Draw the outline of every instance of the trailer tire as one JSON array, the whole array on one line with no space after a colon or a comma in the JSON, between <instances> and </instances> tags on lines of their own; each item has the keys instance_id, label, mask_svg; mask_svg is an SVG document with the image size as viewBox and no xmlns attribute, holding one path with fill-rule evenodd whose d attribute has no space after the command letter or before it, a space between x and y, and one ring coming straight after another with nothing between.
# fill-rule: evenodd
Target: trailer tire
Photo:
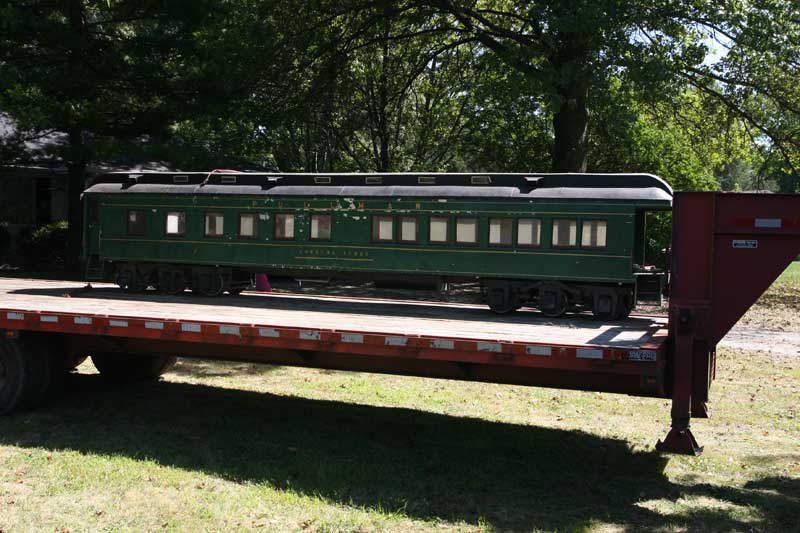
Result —
<instances>
[{"instance_id":1,"label":"trailer tire","mask_svg":"<svg viewBox=\"0 0 800 533\"><path fill-rule=\"evenodd\" d=\"M46 355L35 343L22 339L0 339L0 415L8 414L37 406L46 398L50 377L50 369Z\"/></svg>"},{"instance_id":2,"label":"trailer tire","mask_svg":"<svg viewBox=\"0 0 800 533\"><path fill-rule=\"evenodd\" d=\"M93 364L104 378L117 383L144 381L152 381L156 380L173 366L177 360L176 356L163 355L112 353L98 353L91 356Z\"/></svg>"}]
</instances>

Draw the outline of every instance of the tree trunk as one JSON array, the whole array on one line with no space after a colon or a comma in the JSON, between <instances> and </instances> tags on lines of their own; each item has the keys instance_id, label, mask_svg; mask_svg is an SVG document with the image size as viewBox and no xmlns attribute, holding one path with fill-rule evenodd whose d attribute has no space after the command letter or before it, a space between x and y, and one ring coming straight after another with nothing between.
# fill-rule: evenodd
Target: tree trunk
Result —
<instances>
[{"instance_id":1,"label":"tree trunk","mask_svg":"<svg viewBox=\"0 0 800 533\"><path fill-rule=\"evenodd\" d=\"M81 275L81 262L83 218L81 199L81 194L85 186L86 162L84 140L84 129L76 121L68 130L68 142L69 146L67 159L68 177L67 199L68 203L68 233L65 263L66 270L72 275ZM67 10L69 25L78 46L71 47L71 52L68 57L68 65L69 71L76 83L69 90L74 93L79 90L81 72L80 63L83 59L84 17L82 0L70 0L67 4Z\"/></svg>"},{"instance_id":2,"label":"tree trunk","mask_svg":"<svg viewBox=\"0 0 800 533\"><path fill-rule=\"evenodd\" d=\"M553 120L555 139L552 167L553 172L587 172L587 136L589 117L587 105L588 87L581 83L576 83L571 86L558 89L560 103L554 111Z\"/></svg>"},{"instance_id":3,"label":"tree trunk","mask_svg":"<svg viewBox=\"0 0 800 533\"><path fill-rule=\"evenodd\" d=\"M85 187L86 163L80 155L83 151L83 131L78 128L74 128L69 131L69 140L70 150L74 159L67 164L68 170L68 188L67 192L68 206L68 229L67 250L65 260L67 272L76 276L82 274L81 267L81 255L83 242L83 211L81 199L81 195Z\"/></svg>"},{"instance_id":4,"label":"tree trunk","mask_svg":"<svg viewBox=\"0 0 800 533\"><path fill-rule=\"evenodd\" d=\"M382 52L381 71L378 82L378 122L377 126L379 141L379 159L377 166L377 172L388 172L390 169L389 133L388 116L388 72L389 52L389 24L387 19L382 46Z\"/></svg>"}]
</instances>

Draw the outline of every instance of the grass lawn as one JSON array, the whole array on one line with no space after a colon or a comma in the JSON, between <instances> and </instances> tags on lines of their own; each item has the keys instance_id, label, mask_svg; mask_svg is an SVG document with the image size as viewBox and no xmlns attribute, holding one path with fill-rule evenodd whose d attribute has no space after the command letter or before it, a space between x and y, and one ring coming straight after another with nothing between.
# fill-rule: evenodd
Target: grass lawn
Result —
<instances>
[{"instance_id":1,"label":"grass lawn","mask_svg":"<svg viewBox=\"0 0 800 533\"><path fill-rule=\"evenodd\" d=\"M669 420L669 402L614 395L230 363L183 362L160 383L122 387L105 386L87 363L82 366L71 393L52 408L0 419L0 529L4 531L413 531L658 530L797 530L800 504L800 359L722 351L712 397L713 419L695 422L695 431L707 451L699 458L663 457L653 452L654 441L665 434Z\"/></svg>"},{"instance_id":2,"label":"grass lawn","mask_svg":"<svg viewBox=\"0 0 800 533\"><path fill-rule=\"evenodd\" d=\"M778 284L792 285L796 287L800 287L800 260L799 260L791 263L791 264L784 272L777 281Z\"/></svg>"}]
</instances>

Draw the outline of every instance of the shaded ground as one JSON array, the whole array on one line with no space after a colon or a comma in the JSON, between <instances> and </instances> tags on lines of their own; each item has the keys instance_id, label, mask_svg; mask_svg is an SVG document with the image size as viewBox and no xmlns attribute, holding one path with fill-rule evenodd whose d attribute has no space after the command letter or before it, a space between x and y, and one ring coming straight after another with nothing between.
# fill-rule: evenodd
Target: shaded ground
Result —
<instances>
[{"instance_id":1,"label":"shaded ground","mask_svg":"<svg viewBox=\"0 0 800 533\"><path fill-rule=\"evenodd\" d=\"M122 387L105 386L87 363L76 377L70 394L56 406L34 413L0 419L0 529L7 531L161 530L174 531L413 531L650 530L789 531L796 527L800 493L800 432L796 399L800 385L800 360L723 352L712 404L715 418L694 424L706 451L702 458L666 457L653 452L653 441L667 430L668 402L613 395L241 364L183 361L162 383Z\"/></svg>"}]
</instances>

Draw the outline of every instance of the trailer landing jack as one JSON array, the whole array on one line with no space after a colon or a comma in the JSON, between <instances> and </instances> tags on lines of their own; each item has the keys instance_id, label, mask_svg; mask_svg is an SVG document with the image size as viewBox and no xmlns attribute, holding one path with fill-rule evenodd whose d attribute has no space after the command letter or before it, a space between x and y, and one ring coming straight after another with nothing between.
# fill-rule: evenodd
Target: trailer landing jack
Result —
<instances>
[{"instance_id":1,"label":"trailer landing jack","mask_svg":"<svg viewBox=\"0 0 800 533\"><path fill-rule=\"evenodd\" d=\"M800 253L800 195L764 195L717 193L678 193L675 198L673 213L672 265L670 287L669 325L671 373L666 382L671 384L670 396L672 400L672 428L665 439L656 445L658 451L698 456L702 451L690 429L690 418L708 418L707 402L710 386L715 377L717 344L773 282Z\"/></svg>"},{"instance_id":2,"label":"trailer landing jack","mask_svg":"<svg viewBox=\"0 0 800 533\"><path fill-rule=\"evenodd\" d=\"M703 451L703 447L699 446L689 426L689 420L675 421L671 429L663 441L659 440L656 445L656 450L663 453L669 453L696 456L700 455Z\"/></svg>"}]
</instances>

